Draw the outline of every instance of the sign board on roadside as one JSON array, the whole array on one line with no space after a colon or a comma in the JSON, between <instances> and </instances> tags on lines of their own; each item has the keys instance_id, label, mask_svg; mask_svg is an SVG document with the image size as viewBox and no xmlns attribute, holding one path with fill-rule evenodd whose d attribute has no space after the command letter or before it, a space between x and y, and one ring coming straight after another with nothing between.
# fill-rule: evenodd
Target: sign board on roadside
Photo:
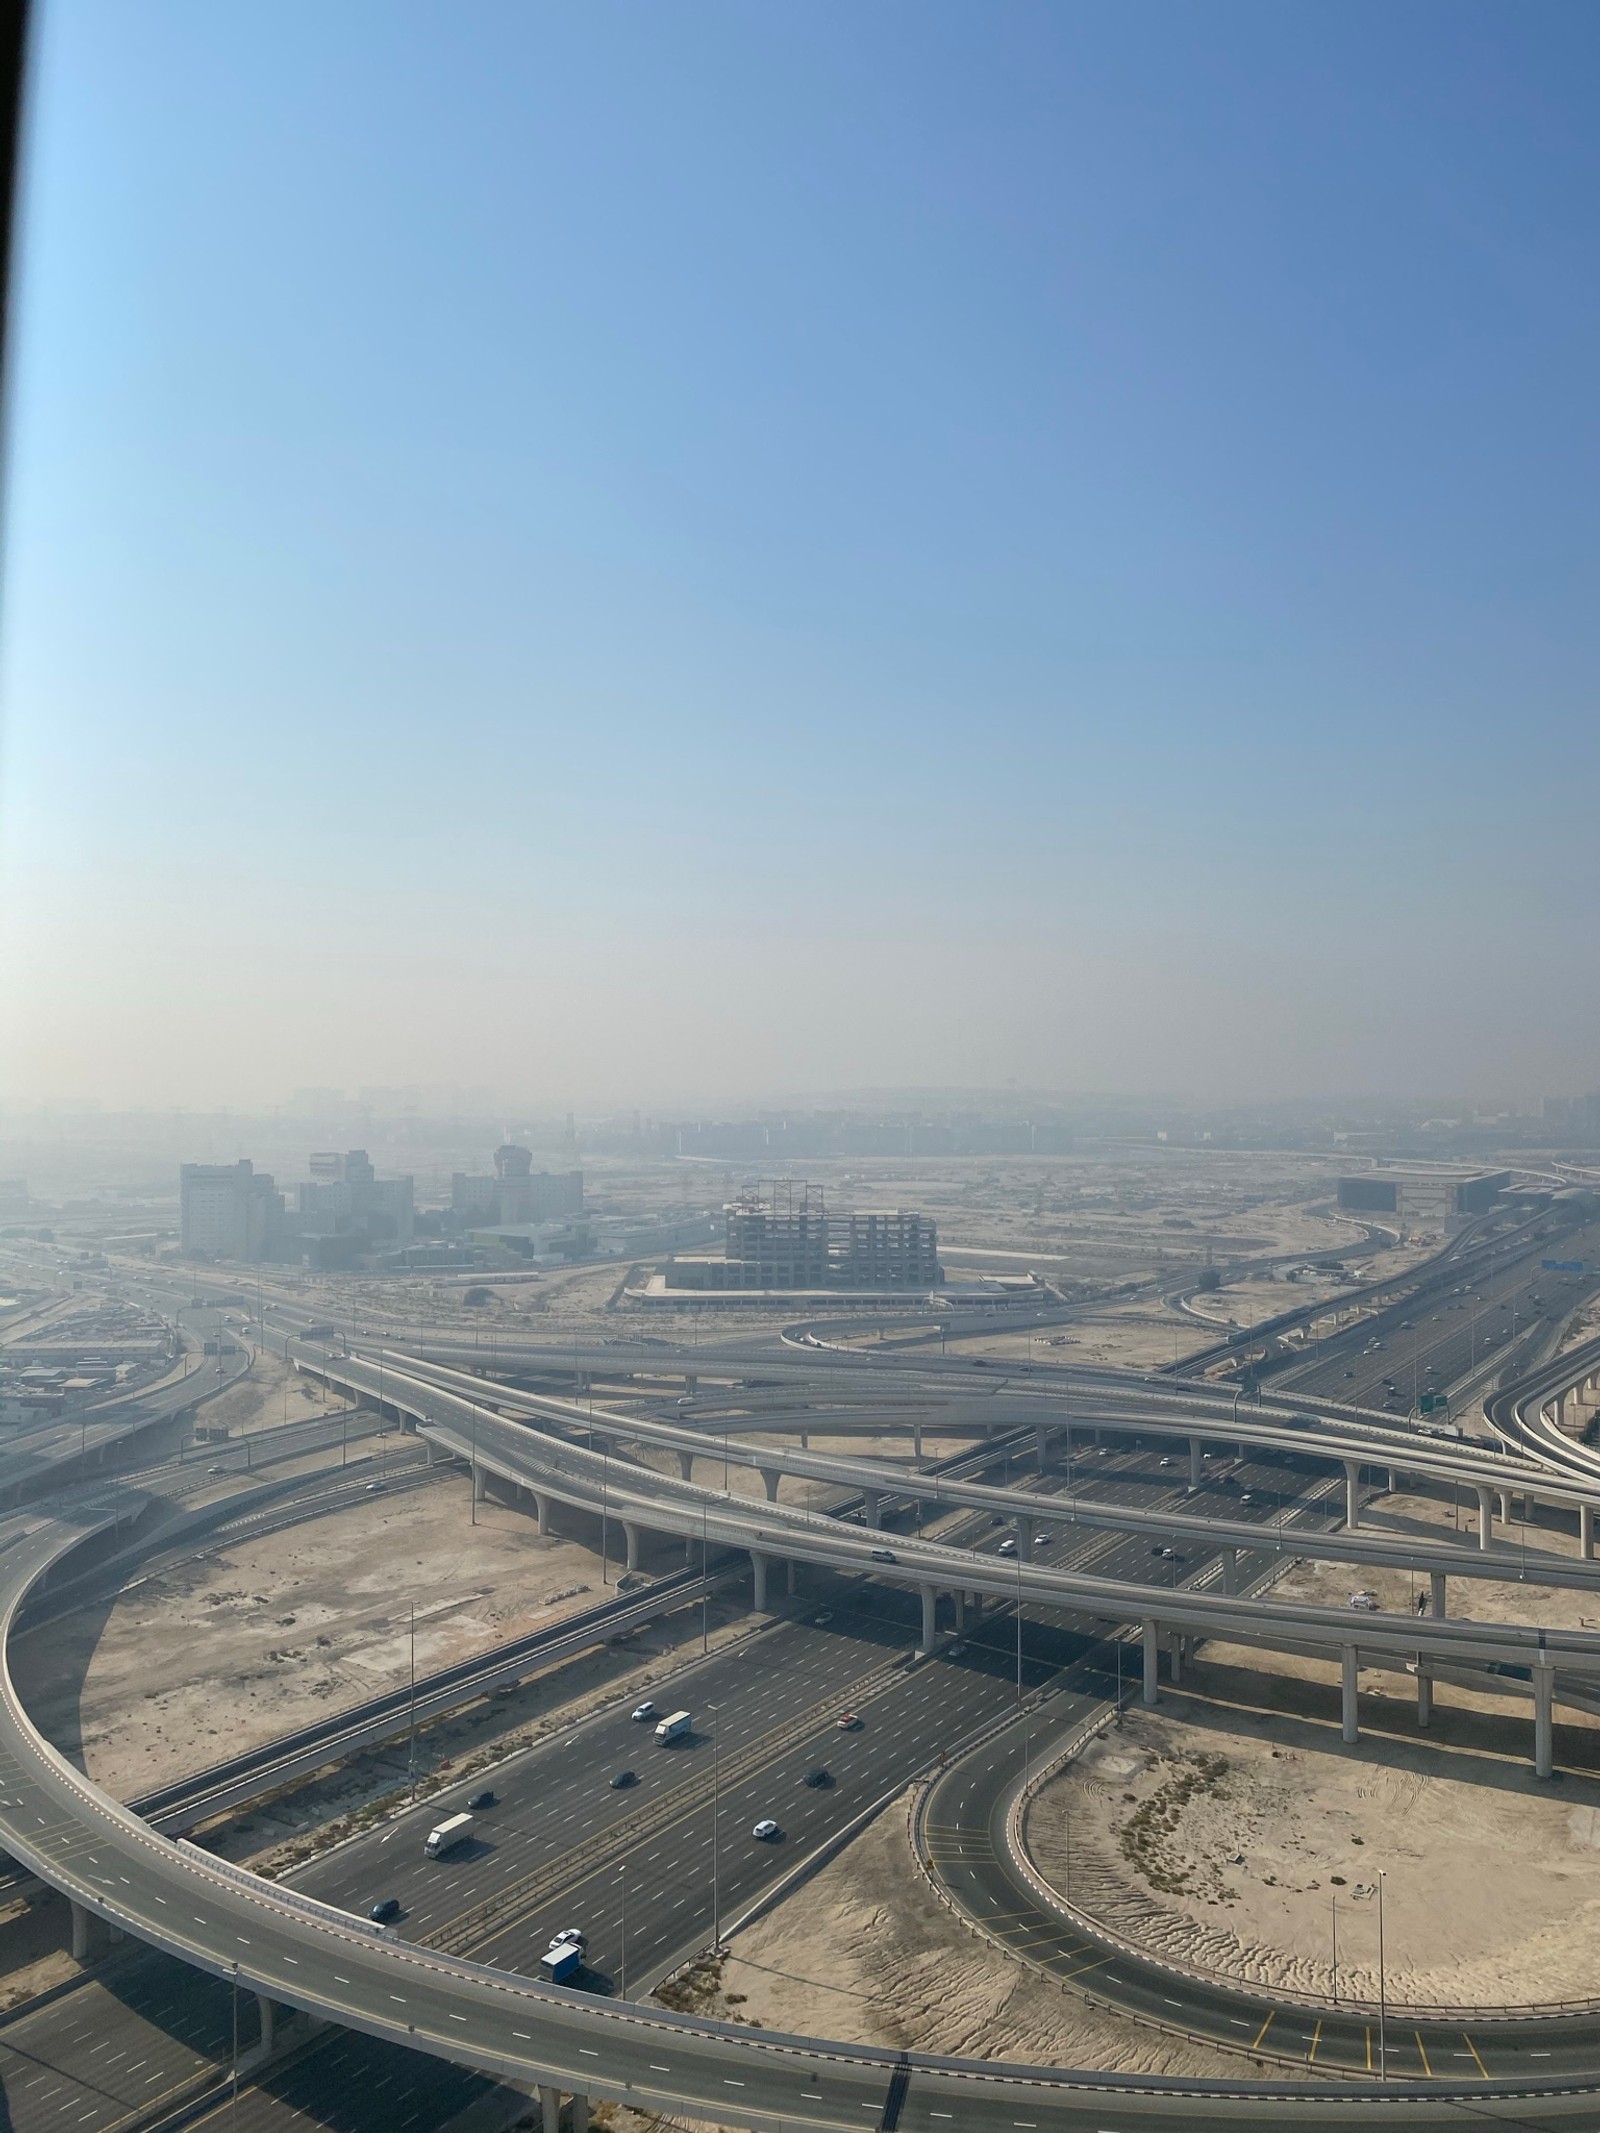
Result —
<instances>
[{"instance_id":1,"label":"sign board on roadside","mask_svg":"<svg viewBox=\"0 0 1600 2133\"><path fill-rule=\"evenodd\" d=\"M1549 1272L1567 1272L1580 1273L1585 1270L1585 1261L1581 1259L1563 1260L1546 1258L1541 1261L1541 1270Z\"/></svg>"}]
</instances>

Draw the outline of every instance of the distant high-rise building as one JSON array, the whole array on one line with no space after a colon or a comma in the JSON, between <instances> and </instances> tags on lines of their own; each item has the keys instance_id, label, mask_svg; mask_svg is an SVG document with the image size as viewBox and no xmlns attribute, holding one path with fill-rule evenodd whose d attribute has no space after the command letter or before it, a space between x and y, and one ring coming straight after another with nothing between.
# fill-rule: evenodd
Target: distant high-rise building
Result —
<instances>
[{"instance_id":1,"label":"distant high-rise building","mask_svg":"<svg viewBox=\"0 0 1600 2133\"><path fill-rule=\"evenodd\" d=\"M194 1256L250 1261L268 1258L277 1244L283 1212L283 1199L269 1174L256 1174L248 1158L231 1165L183 1164L180 1171L180 1249Z\"/></svg>"},{"instance_id":2,"label":"distant high-rise building","mask_svg":"<svg viewBox=\"0 0 1600 2133\"><path fill-rule=\"evenodd\" d=\"M463 1216L491 1215L499 1226L537 1224L582 1214L584 1207L583 1172L532 1172L532 1151L513 1143L505 1143L494 1151L494 1176L454 1173L452 1180L452 1210Z\"/></svg>"},{"instance_id":3,"label":"distant high-rise building","mask_svg":"<svg viewBox=\"0 0 1600 2133\"><path fill-rule=\"evenodd\" d=\"M309 1158L312 1180L298 1188L298 1204L304 1230L315 1237L354 1236L364 1249L380 1244L401 1245L411 1242L414 1226L414 1184L411 1176L379 1181L365 1149L342 1152L316 1152Z\"/></svg>"}]
</instances>

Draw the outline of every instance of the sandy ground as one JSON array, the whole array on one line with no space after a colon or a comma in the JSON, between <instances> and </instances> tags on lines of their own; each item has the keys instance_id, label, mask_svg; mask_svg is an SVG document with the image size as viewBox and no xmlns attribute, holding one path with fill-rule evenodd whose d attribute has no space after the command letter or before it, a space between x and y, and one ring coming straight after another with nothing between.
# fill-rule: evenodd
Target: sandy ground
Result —
<instances>
[{"instance_id":1,"label":"sandy ground","mask_svg":"<svg viewBox=\"0 0 1600 2133\"><path fill-rule=\"evenodd\" d=\"M600 1561L591 1549L565 1537L539 1539L530 1517L490 1500L471 1525L466 1476L452 1472L423 1489L337 1513L150 1577L121 1594L109 1611L78 1614L24 1636L12 1647L19 1686L43 1728L111 1792L126 1795L197 1768L406 1680L409 1666L409 1605L415 1603L418 1671L430 1670L594 1604L601 1592Z\"/></svg>"},{"instance_id":2,"label":"sandy ground","mask_svg":"<svg viewBox=\"0 0 1600 2133\"><path fill-rule=\"evenodd\" d=\"M1526 1692L1496 1697L1440 1681L1431 1728L1417 1730L1413 1686L1406 1675L1364 1668L1360 1678L1362 1741L1342 1745L1336 1666L1324 1660L1212 1644L1154 1712L1131 1709L1122 1731L1043 1788L1030 1811L1026 1840L1044 1874L1108 1929L1181 1963L1244 1981L1325 1995L1331 1991L1336 1902L1340 1996L1376 1996L1375 1875L1385 1871L1388 1992L1393 2005L1526 2004L1600 1994L1600 1724L1558 1705L1555 1748L1563 1781L1541 1785L1531 1774L1532 1724ZM1600 1598L1518 1584L1456 1579L1448 1587L1453 1616L1600 1627ZM1283 1597L1339 1606L1359 1581L1395 1612L1411 1606L1417 1581L1405 1574L1306 1562L1276 1588ZM1404 1496L1383 1499L1363 1516L1372 1523L1451 1524L1450 1506ZM1571 1536L1529 1528L1530 1544L1571 1554Z\"/></svg>"},{"instance_id":3,"label":"sandy ground","mask_svg":"<svg viewBox=\"0 0 1600 2133\"><path fill-rule=\"evenodd\" d=\"M1092 2007L1067 1988L980 1940L943 1908L911 1861L905 1807L897 1803L775 1911L735 1938L724 1965L704 1965L662 1990L669 2002L780 2030L901 2048L1115 2070L1190 2075L1238 2072L1237 2060Z\"/></svg>"}]
</instances>

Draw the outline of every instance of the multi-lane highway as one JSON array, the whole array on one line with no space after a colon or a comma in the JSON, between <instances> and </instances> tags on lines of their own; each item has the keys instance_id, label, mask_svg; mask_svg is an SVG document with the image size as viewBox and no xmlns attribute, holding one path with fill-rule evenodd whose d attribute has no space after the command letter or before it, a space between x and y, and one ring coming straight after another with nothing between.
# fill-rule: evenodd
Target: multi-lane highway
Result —
<instances>
[{"instance_id":1,"label":"multi-lane highway","mask_svg":"<svg viewBox=\"0 0 1600 2133\"><path fill-rule=\"evenodd\" d=\"M1017 1694L1001 1604L1024 1603L1024 1690L1048 1667L1068 1695L1103 1622L1129 1619L1345 1650L1504 1663L1588 1677L1600 1653L1582 1634L1297 1609L1247 1589L1259 1561L1241 1544L1239 1593L1214 1589L1215 1548L1152 1579L1146 1534L1107 1520L1068 1526L1056 1487L1048 1539L1030 1560L998 1558L984 1517L1028 1515L969 1495L936 1507L940 1536L885 1534L791 1505L728 1496L494 1413L435 1380L356 1356L339 1365L358 1392L410 1413L435 1441L513 1484L658 1531L806 1564L808 1620L762 1631L743 1652L782 1650L780 1709L763 1668L738 1692L739 1651L705 1662L717 1724L681 1756L685 1776L615 1791L596 1774L639 1730L613 1712L506 1771L503 1808L484 1816L486 1850L443 1881L419 1861L388 1876L406 1820L323 1862L345 1898L394 1892L411 1913L397 1941L155 1839L42 1747L7 1685L0 1721L0 1834L50 1880L183 1959L345 2024L480 2070L744 2124L897 2122L905 2126L1170 2126L1191 2121L1338 2124L1351 2102L1337 2091L1172 2086L827 2047L654 2015L611 1998L549 1991L461 1960L468 1951L519 1960L574 1899L583 1904L594 1964L620 1985L622 1888L627 1888L641 1978L708 1935L706 1865L723 1915L723 1819L758 1808L775 1816L798 1849L876 1786L902 1782L909 1758L950 1747L950 1727L1001 1715ZM1594 2096L1558 2092L1563 2071L1529 2052L1526 2066L1433 2071L1393 2113L1380 2084L1360 2087L1370 2116L1412 2124L1458 2124L1486 2111L1595 2119ZM1250 1474L1314 1495L1348 1441L1362 1464L1394 1458L1395 1438L1336 1412L1312 1444L1253 1420ZM963 1654L907 1670L892 1658L927 1637L930 1592L986 1594L992 1611ZM72 1536L70 1520L54 1515L12 1525L0 1554L8 1621L35 1579ZM1081 1493L1105 1510L1122 1468L1130 1496L1159 1494L1158 1519L1187 1485L1146 1453L1122 1449ZM740 1904L774 1872L774 1856L746 1837L727 1857L727 1903ZM1406 1467L1466 1456L1522 1487L1522 1462L1407 1440ZM1228 1439L1218 1403L1197 1392L1190 1433ZM860 1700L863 1732L828 1740L837 1699ZM884 1630L851 1620L863 1576L891 1586L870 1603ZM1581 2086L1600 2055L1565 2024ZM1569 1472L1542 1492L1578 1505L1589 1484ZM799 1783L812 1756L840 1780L813 1792ZM1295 1515L1320 1521L1340 1512L1338 1487ZM1337 2070L1359 2062L1354 2035L1327 2046ZM1200 1479L1223 1506L1226 1471ZM657 1874L635 1898L631 1867ZM1115 1417L1125 1447L1136 1404ZM680 1350L665 1374L694 1376Z\"/></svg>"}]
</instances>

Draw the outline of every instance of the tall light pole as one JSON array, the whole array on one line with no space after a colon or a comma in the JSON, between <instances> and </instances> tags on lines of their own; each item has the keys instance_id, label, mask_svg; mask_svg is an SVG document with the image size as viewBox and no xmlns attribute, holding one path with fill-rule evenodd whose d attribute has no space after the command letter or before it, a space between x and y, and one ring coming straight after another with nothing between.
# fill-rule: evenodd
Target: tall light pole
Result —
<instances>
[{"instance_id":1,"label":"tall light pole","mask_svg":"<svg viewBox=\"0 0 1600 2133\"><path fill-rule=\"evenodd\" d=\"M712 1833L713 1923L712 1954L720 1952L720 1893L719 1858L720 1780L718 1706L708 1705L712 1720L713 1764L713 1828Z\"/></svg>"},{"instance_id":2,"label":"tall light pole","mask_svg":"<svg viewBox=\"0 0 1600 2133\"><path fill-rule=\"evenodd\" d=\"M626 1923L626 1869L624 1864L618 1871L621 1901L621 1954L620 1997L626 2001L627 1993L626 1963L627 1959Z\"/></svg>"},{"instance_id":3,"label":"tall light pole","mask_svg":"<svg viewBox=\"0 0 1600 2133\"><path fill-rule=\"evenodd\" d=\"M1019 1540L1016 1562L1017 1578L1016 1626L1016 1694L1019 1705L1023 1698L1023 1650L1022 1623L1023 1603L1021 1569L1021 1544Z\"/></svg>"},{"instance_id":4,"label":"tall light pole","mask_svg":"<svg viewBox=\"0 0 1600 2133\"><path fill-rule=\"evenodd\" d=\"M1380 2004L1379 2009L1379 2062L1380 2080L1386 2079L1387 2062L1386 2051L1386 1978L1384 1932L1384 1893L1385 1871L1379 1868L1377 1876L1377 1899Z\"/></svg>"},{"instance_id":5,"label":"tall light pole","mask_svg":"<svg viewBox=\"0 0 1600 2133\"><path fill-rule=\"evenodd\" d=\"M702 1654L708 1652L708 1603L709 1597L708 1558L708 1499L702 1499L702 1523L703 1527L702 1548Z\"/></svg>"},{"instance_id":6,"label":"tall light pole","mask_svg":"<svg viewBox=\"0 0 1600 2133\"><path fill-rule=\"evenodd\" d=\"M477 1410L475 1402L471 1410L471 1523L475 1526L477 1522L478 1482L477 1447Z\"/></svg>"},{"instance_id":7,"label":"tall light pole","mask_svg":"<svg viewBox=\"0 0 1600 2133\"><path fill-rule=\"evenodd\" d=\"M1331 1962L1332 1980L1332 1998L1334 2006L1338 2005L1337 1910L1337 1894L1331 1896L1331 1918L1332 1940Z\"/></svg>"},{"instance_id":8,"label":"tall light pole","mask_svg":"<svg viewBox=\"0 0 1600 2133\"><path fill-rule=\"evenodd\" d=\"M414 1803L416 1795L416 1661L415 1638L415 1600L410 1603L409 1642L410 1659L409 1664L409 1765L410 1795Z\"/></svg>"}]
</instances>

